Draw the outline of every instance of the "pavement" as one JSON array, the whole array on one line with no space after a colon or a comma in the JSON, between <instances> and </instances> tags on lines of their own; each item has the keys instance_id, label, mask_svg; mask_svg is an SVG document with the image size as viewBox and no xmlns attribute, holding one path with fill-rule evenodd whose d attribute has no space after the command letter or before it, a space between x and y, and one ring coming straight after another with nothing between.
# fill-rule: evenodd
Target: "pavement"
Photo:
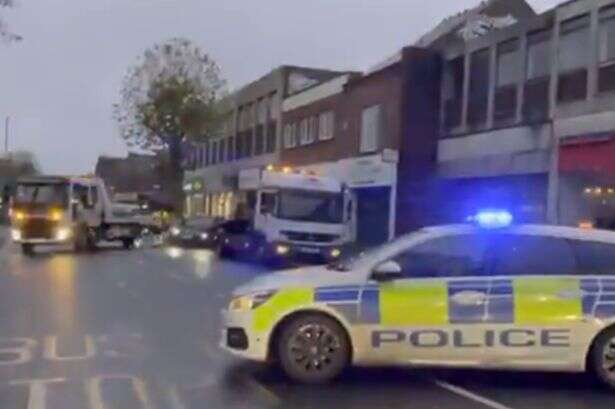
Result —
<instances>
[{"instance_id":1,"label":"pavement","mask_svg":"<svg viewBox=\"0 0 615 409\"><path fill-rule=\"evenodd\" d=\"M22 256L11 243L0 247L0 409L134 409L259 408L338 409L423 408L464 409L477 408L510 409L579 408L612 409L615 395L597 385L593 379L584 375L510 373L499 372L392 369L351 369L338 382L327 386L307 386L290 383L276 369L235 359L219 350L219 311L227 302L230 291L237 285L266 271L246 264L218 260L208 250L154 249L122 250L108 247L93 254L78 255L62 250L55 252L44 251L31 258Z\"/></svg>"}]
</instances>

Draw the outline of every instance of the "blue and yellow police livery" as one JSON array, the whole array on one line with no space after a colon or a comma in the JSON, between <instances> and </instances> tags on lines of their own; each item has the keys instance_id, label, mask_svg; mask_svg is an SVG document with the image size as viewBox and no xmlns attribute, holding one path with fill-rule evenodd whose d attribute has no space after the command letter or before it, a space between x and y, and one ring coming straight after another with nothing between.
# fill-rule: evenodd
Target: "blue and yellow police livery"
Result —
<instances>
[{"instance_id":1,"label":"blue and yellow police livery","mask_svg":"<svg viewBox=\"0 0 615 409\"><path fill-rule=\"evenodd\" d=\"M334 266L305 268L263 276L236 290L228 308L223 313L223 347L239 356L260 361L276 360L290 377L303 382L325 382L339 375L347 365L409 365L582 372L591 369L608 385L615 387L615 232L538 225L504 226L495 229L469 224L426 228ZM505 216L490 216L477 222L510 222Z\"/></svg>"}]
</instances>

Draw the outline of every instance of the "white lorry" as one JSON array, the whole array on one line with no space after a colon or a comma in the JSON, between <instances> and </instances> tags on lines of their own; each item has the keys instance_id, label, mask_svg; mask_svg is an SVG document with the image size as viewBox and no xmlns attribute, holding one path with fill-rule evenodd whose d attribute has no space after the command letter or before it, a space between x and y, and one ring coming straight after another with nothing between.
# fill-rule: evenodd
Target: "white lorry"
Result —
<instances>
[{"instance_id":1,"label":"white lorry","mask_svg":"<svg viewBox=\"0 0 615 409\"><path fill-rule=\"evenodd\" d=\"M141 213L138 205L113 203L102 178L91 177L36 176L18 180L16 192L11 204L11 235L14 242L20 244L25 254L32 254L36 245L51 244L72 244L77 252L93 249L99 241L120 241L125 248L133 247L137 239L148 229L155 227L152 216Z\"/></svg>"},{"instance_id":2,"label":"white lorry","mask_svg":"<svg viewBox=\"0 0 615 409\"><path fill-rule=\"evenodd\" d=\"M352 240L350 217L352 205L350 196L340 182L332 178L301 171L295 171L286 167L279 169L270 166L265 169L252 169L241 171L239 175L239 184L240 196L244 198L239 205L237 220L228 222L220 243L220 251L222 256L246 254L263 261L270 261L294 258L308 258L326 261L333 261L341 256L344 249Z\"/></svg>"}]
</instances>

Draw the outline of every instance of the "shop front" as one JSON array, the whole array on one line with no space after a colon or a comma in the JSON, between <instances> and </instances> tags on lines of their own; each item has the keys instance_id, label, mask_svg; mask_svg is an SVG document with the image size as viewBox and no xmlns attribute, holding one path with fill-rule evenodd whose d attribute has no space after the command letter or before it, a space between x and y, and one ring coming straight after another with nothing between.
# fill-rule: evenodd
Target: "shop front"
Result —
<instances>
[{"instance_id":1,"label":"shop front","mask_svg":"<svg viewBox=\"0 0 615 409\"><path fill-rule=\"evenodd\" d=\"M571 138L561 144L559 158L559 185L558 214L560 223L566 225L601 228L615 230L615 134L583 138Z\"/></svg>"}]
</instances>

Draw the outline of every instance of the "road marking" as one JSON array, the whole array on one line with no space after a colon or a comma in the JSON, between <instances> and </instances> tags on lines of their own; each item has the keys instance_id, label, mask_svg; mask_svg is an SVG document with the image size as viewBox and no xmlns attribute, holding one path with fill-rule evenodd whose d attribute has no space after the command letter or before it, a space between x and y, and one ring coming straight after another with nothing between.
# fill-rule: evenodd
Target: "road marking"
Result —
<instances>
[{"instance_id":1,"label":"road marking","mask_svg":"<svg viewBox=\"0 0 615 409\"><path fill-rule=\"evenodd\" d=\"M11 385L29 385L30 389L28 397L28 404L27 409L46 409L46 398L47 384L54 383L61 383L67 380L63 378L53 378L51 379L25 380L18 380L10 382Z\"/></svg>"},{"instance_id":2,"label":"road marking","mask_svg":"<svg viewBox=\"0 0 615 409\"><path fill-rule=\"evenodd\" d=\"M108 409L103 400L101 389L102 382L106 380L125 380L131 382L137 397L141 405L141 408L148 409L152 407L147 391L145 381L134 376L128 375L117 375L104 375L91 378L87 381L86 390L89 398L90 408L93 409Z\"/></svg>"},{"instance_id":3,"label":"road marking","mask_svg":"<svg viewBox=\"0 0 615 409\"><path fill-rule=\"evenodd\" d=\"M436 385L450 392L486 406L495 409L513 409L510 407L480 395L476 394L458 386L449 383L444 381L438 380L432 380Z\"/></svg>"},{"instance_id":4,"label":"road marking","mask_svg":"<svg viewBox=\"0 0 615 409\"><path fill-rule=\"evenodd\" d=\"M94 340L91 335L85 335L85 354L81 355L67 356L62 357L58 355L57 348L57 343L58 335L52 335L45 337L44 342L43 358L53 361L77 361L86 360L92 358L96 355L96 350Z\"/></svg>"}]
</instances>

